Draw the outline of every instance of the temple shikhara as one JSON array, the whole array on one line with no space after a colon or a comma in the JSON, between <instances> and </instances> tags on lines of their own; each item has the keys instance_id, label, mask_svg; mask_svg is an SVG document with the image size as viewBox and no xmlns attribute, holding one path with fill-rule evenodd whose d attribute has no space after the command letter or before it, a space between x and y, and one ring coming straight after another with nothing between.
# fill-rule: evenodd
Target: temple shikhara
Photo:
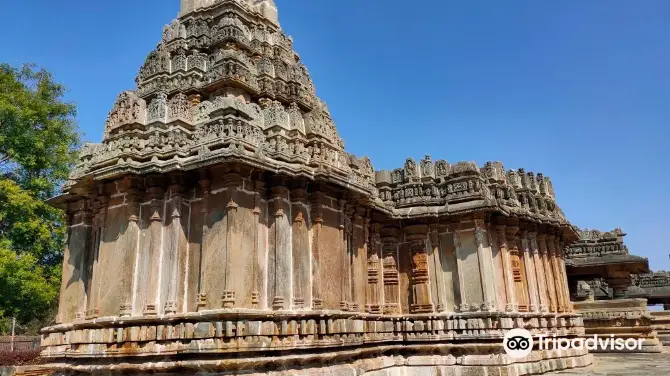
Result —
<instances>
[{"instance_id":1,"label":"temple shikhara","mask_svg":"<svg viewBox=\"0 0 670 376\"><path fill-rule=\"evenodd\" d=\"M605 284L613 295L602 299L626 298L627 287L649 278L637 274L649 272L646 262L611 251L612 267L588 249L615 249L619 235L588 234L572 226L558 207L550 178L521 169L506 171L502 164L410 159L393 171L375 171L371 159L348 155L325 103L318 98L309 73L280 27L273 0L182 0L179 17L165 28L159 43L139 71L136 90L120 93L109 114L101 144L87 144L61 195L50 202L66 210L69 227L57 324L42 331L43 354L57 374L348 375L527 375L588 365L592 359L587 350L535 350L525 358L513 359L503 350L503 337L510 329L523 328L533 333L573 339L585 335L585 322L570 300L583 300L581 309L591 312L598 299L588 291ZM647 349L660 347L651 318L641 335L649 337Z\"/></svg>"}]
</instances>

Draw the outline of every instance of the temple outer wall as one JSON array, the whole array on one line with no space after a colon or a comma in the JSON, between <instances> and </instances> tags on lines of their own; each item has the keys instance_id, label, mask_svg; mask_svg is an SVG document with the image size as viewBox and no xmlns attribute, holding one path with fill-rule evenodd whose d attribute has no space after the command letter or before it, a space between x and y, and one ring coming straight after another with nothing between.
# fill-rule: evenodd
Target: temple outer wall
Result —
<instances>
[{"instance_id":1,"label":"temple outer wall","mask_svg":"<svg viewBox=\"0 0 670 376\"><path fill-rule=\"evenodd\" d=\"M394 314L453 312L526 312L571 313L572 309L569 301L561 241L557 233L531 224L492 219L482 214L465 216L445 224L415 223L387 219L332 192L310 191L307 185L274 179L270 181L245 178L242 172L223 167L209 171L188 185L182 173L167 177L128 178L101 186L95 196L71 204L59 318L58 323L71 323L103 317L139 317L238 308L281 311L326 310Z\"/></svg>"}]
</instances>

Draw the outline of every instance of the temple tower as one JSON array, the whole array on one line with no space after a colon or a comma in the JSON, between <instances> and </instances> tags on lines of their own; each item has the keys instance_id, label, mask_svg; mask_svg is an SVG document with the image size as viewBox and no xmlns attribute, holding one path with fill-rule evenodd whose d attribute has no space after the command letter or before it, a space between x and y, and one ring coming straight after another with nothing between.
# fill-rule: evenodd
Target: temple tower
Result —
<instances>
[{"instance_id":1,"label":"temple tower","mask_svg":"<svg viewBox=\"0 0 670 376\"><path fill-rule=\"evenodd\" d=\"M326 105L317 95L310 75L278 23L275 2L268 0L183 0L179 17L164 28L161 41L139 70L136 90L120 93L109 114L101 144L87 144L61 195L50 202L66 211L69 222L58 323L43 330L44 356L54 361L50 366L60 374L178 374L185 369L204 374L252 370L261 376L278 368L301 374L349 374L355 369L367 375L401 375L406 366L448 374L465 365L470 374L545 372L549 363L558 369L582 366L592 361L586 351L535 352L531 361L512 359L503 351L503 336L513 328L529 328L534 336L547 331L565 338L583 335L583 324L569 302L563 249L578 236L558 207L550 178L522 170L506 170L499 161L480 166L474 163L408 159L403 167L390 171L375 171L369 158L348 154Z\"/></svg>"}]
</instances>

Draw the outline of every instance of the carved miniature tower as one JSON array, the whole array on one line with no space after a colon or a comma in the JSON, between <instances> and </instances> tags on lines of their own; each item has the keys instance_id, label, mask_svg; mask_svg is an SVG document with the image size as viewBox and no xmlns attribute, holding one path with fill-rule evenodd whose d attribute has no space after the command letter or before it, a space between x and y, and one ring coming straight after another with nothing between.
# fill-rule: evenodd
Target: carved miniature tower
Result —
<instances>
[{"instance_id":1,"label":"carved miniature tower","mask_svg":"<svg viewBox=\"0 0 670 376\"><path fill-rule=\"evenodd\" d=\"M61 195L51 203L67 211L69 228L57 325L43 330L44 355L59 374L157 373L174 376L187 368L201 374L243 371L251 375L263 375L278 368L301 374L349 374L353 368L372 376L402 374L406 367L436 367L446 374L467 363L469 372L541 372L540 363L550 361L562 369L590 363L587 352L537 352L531 361L519 363L503 354L502 339L507 331L519 326L567 337L583 335L583 324L569 303L563 248L578 236L557 206L550 179L522 171L507 171L496 161L479 168L475 163L408 159L403 169L375 172L370 160L347 153L326 105L317 97L311 77L279 25L274 1L268 0L183 0L179 18L165 27L158 47L149 54L137 77L137 90L121 93L109 114L102 143L86 145Z\"/></svg>"}]
</instances>

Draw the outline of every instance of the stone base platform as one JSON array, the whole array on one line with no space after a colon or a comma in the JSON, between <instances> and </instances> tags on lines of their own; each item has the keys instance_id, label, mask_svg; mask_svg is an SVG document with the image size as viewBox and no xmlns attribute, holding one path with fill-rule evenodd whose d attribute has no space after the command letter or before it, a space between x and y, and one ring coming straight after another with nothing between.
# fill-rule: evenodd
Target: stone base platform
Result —
<instances>
[{"instance_id":1,"label":"stone base platform","mask_svg":"<svg viewBox=\"0 0 670 376\"><path fill-rule=\"evenodd\" d=\"M554 376L637 376L641 375L648 376L665 376L670 375L670 353L666 350L662 353L630 354L599 354L594 356L594 361L591 367L572 370L561 371L548 374Z\"/></svg>"},{"instance_id":2,"label":"stone base platform","mask_svg":"<svg viewBox=\"0 0 670 376\"><path fill-rule=\"evenodd\" d=\"M151 374L170 375L244 375L249 376L272 375L278 376L301 375L373 376L436 375L472 376L483 375L514 376L538 374L590 365L593 358L586 350L536 350L524 359L512 359L505 352L503 346L504 333L513 328L525 328L535 335L554 335L567 338L581 337L584 333L582 318L575 314L480 312L395 316L360 314L348 312L273 313L221 311L179 316L144 318L102 319L48 328L43 333L44 356L52 360L46 367L57 375L137 375Z\"/></svg>"},{"instance_id":3,"label":"stone base platform","mask_svg":"<svg viewBox=\"0 0 670 376\"><path fill-rule=\"evenodd\" d=\"M647 299L620 299L613 300L574 302L574 309L583 316L586 337L597 335L604 339L639 339L643 341L641 349L632 351L628 350L606 349L595 350L590 352L618 352L659 353L663 350L663 346L653 325L653 315L647 310Z\"/></svg>"},{"instance_id":4,"label":"stone base platform","mask_svg":"<svg viewBox=\"0 0 670 376\"><path fill-rule=\"evenodd\" d=\"M337 364L333 358L343 358L348 357L355 359L360 356L360 351L343 351L322 356L287 355L273 361L277 364L287 364L283 366L258 369L254 368L229 370L232 360L189 360L168 362L147 360L143 362L117 363L106 365L92 365L52 364L42 367L46 371L50 371L53 376L82 374L103 375L135 375L158 374L166 376L191 374L196 375L295 376L313 376L326 375L349 376L403 376L407 375L426 376L515 376L543 374L554 371L585 367L592 364L593 356L585 351L570 350L564 351L536 351L524 359L514 360L503 354L493 355L463 355L457 357L453 355L401 355L401 352L410 353L418 348L404 345L405 351L395 348L396 355L385 355L372 358L365 358ZM438 353L447 349L436 345L433 351ZM308 363L323 363L312 366ZM263 363L263 358L255 360Z\"/></svg>"},{"instance_id":5,"label":"stone base platform","mask_svg":"<svg viewBox=\"0 0 670 376\"><path fill-rule=\"evenodd\" d=\"M670 346L670 311L660 311L658 312L651 312L653 320L653 328L657 331L659 339L664 346Z\"/></svg>"}]
</instances>

